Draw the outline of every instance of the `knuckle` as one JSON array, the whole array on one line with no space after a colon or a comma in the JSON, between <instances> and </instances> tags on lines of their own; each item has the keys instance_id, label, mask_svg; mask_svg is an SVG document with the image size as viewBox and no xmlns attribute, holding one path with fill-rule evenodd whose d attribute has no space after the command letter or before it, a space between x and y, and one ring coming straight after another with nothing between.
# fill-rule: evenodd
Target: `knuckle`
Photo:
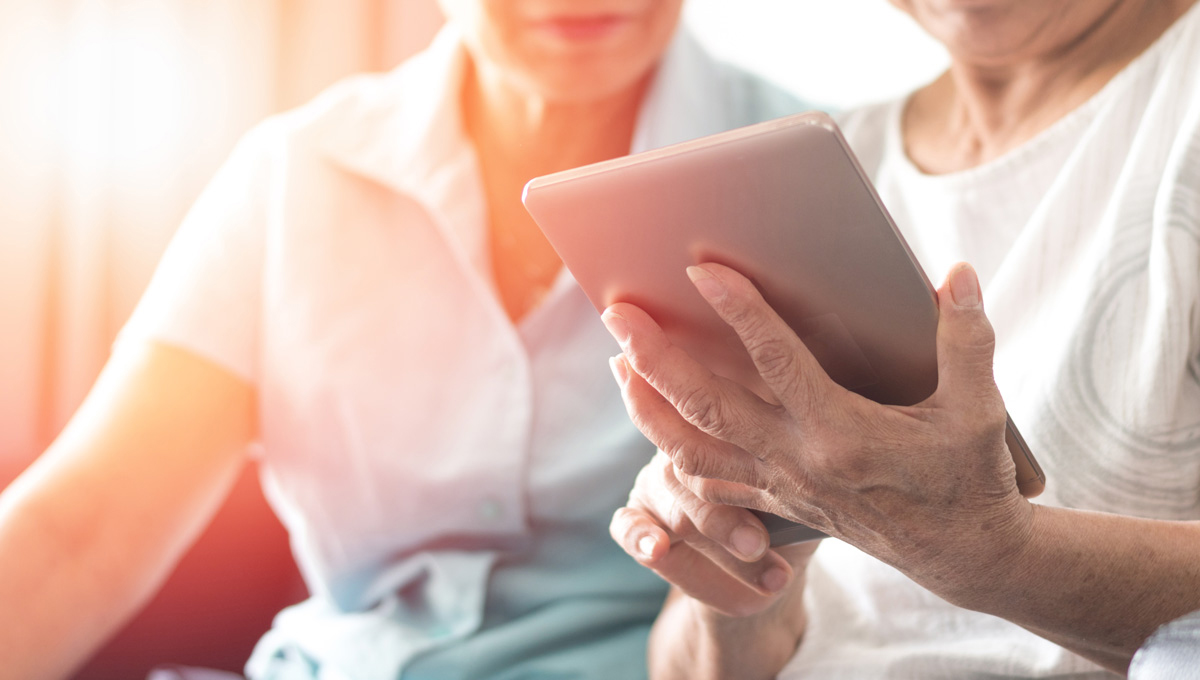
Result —
<instances>
[{"instance_id":1,"label":"knuckle","mask_svg":"<svg viewBox=\"0 0 1200 680\"><path fill-rule=\"evenodd\" d=\"M724 420L726 409L719 398L711 393L707 385L696 385L681 395L678 401L677 408L681 416L701 430L710 433L719 430Z\"/></svg>"},{"instance_id":2,"label":"knuckle","mask_svg":"<svg viewBox=\"0 0 1200 680\"><path fill-rule=\"evenodd\" d=\"M686 476L691 477L708 477L720 473L715 454L706 446L692 447L690 453L674 456L676 470Z\"/></svg>"},{"instance_id":3,"label":"knuckle","mask_svg":"<svg viewBox=\"0 0 1200 680\"><path fill-rule=\"evenodd\" d=\"M746 281L726 278L724 282L731 294L725 297L719 304L719 311L728 323L736 329L743 330L749 330L756 324L759 316L754 300L757 291L753 290Z\"/></svg>"},{"instance_id":4,"label":"knuckle","mask_svg":"<svg viewBox=\"0 0 1200 680\"><path fill-rule=\"evenodd\" d=\"M988 337L973 336L960 341L959 346L959 352L966 355L969 358L981 362L989 360L994 356L996 343L994 336L989 334Z\"/></svg>"},{"instance_id":5,"label":"knuckle","mask_svg":"<svg viewBox=\"0 0 1200 680\"><path fill-rule=\"evenodd\" d=\"M668 442L662 450L671 461L672 465L664 467L662 473L662 478L667 488L675 490L679 487L678 472L687 475L704 475L710 473L711 463L711 454L706 451L707 447L690 442Z\"/></svg>"},{"instance_id":6,"label":"knuckle","mask_svg":"<svg viewBox=\"0 0 1200 680\"><path fill-rule=\"evenodd\" d=\"M970 327L973 335L982 343L994 343L995 337L994 329L987 316L982 311L978 311L972 315Z\"/></svg>"},{"instance_id":7,"label":"knuckle","mask_svg":"<svg viewBox=\"0 0 1200 680\"><path fill-rule=\"evenodd\" d=\"M671 462L671 465L661 468L661 479L669 489L675 469L682 470L697 464L693 461L695 454L687 443L677 440L663 442L659 448Z\"/></svg>"},{"instance_id":8,"label":"knuckle","mask_svg":"<svg viewBox=\"0 0 1200 680\"><path fill-rule=\"evenodd\" d=\"M755 337L762 333L764 326L763 320L757 310L746 304L728 305L725 310L725 316L728 324L744 337Z\"/></svg>"},{"instance_id":9,"label":"knuckle","mask_svg":"<svg viewBox=\"0 0 1200 680\"><path fill-rule=\"evenodd\" d=\"M969 312L963 313L969 315L959 323L957 332L953 334L955 341L961 351L969 352L975 354L993 354L995 347L995 333L990 321L980 312L973 313Z\"/></svg>"},{"instance_id":10,"label":"knuckle","mask_svg":"<svg viewBox=\"0 0 1200 680\"><path fill-rule=\"evenodd\" d=\"M628 361L638 375L657 390L661 386L674 384L679 379L667 368L666 355L670 352L661 348L646 348L636 351L631 348L624 351Z\"/></svg>"},{"instance_id":11,"label":"knuckle","mask_svg":"<svg viewBox=\"0 0 1200 680\"><path fill-rule=\"evenodd\" d=\"M747 348L753 356L763 378L771 383L790 382L794 379L800 369L797 351L786 339L773 336L765 336L747 344Z\"/></svg>"},{"instance_id":12,"label":"knuckle","mask_svg":"<svg viewBox=\"0 0 1200 680\"><path fill-rule=\"evenodd\" d=\"M729 318L730 323L744 340L744 343L772 336L772 328L768 316L754 304L743 304L730 311Z\"/></svg>"},{"instance_id":13,"label":"knuckle","mask_svg":"<svg viewBox=\"0 0 1200 680\"><path fill-rule=\"evenodd\" d=\"M708 472L708 468L707 464L699 460L700 456L694 455L687 455L673 456L677 469L684 474L690 476L699 476Z\"/></svg>"},{"instance_id":14,"label":"knuckle","mask_svg":"<svg viewBox=\"0 0 1200 680\"><path fill-rule=\"evenodd\" d=\"M622 347L622 353L625 359L636 372L644 375L644 371L648 370L653 368L654 361L652 361L653 350L653 346L647 346L643 337L635 335L629 339L628 345Z\"/></svg>"},{"instance_id":15,"label":"knuckle","mask_svg":"<svg viewBox=\"0 0 1200 680\"><path fill-rule=\"evenodd\" d=\"M806 464L814 474L829 476L835 478L845 478L855 476L855 471L860 465L858 461L861 457L852 449L848 451L837 445L826 441L819 443L814 443L807 447Z\"/></svg>"}]
</instances>

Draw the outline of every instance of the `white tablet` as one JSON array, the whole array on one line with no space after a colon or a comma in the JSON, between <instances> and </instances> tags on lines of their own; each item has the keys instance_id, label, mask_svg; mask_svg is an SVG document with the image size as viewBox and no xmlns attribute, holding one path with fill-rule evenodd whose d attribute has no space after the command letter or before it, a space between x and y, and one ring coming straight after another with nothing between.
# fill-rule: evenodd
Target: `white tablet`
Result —
<instances>
[{"instance_id":1,"label":"white tablet","mask_svg":"<svg viewBox=\"0 0 1200 680\"><path fill-rule=\"evenodd\" d=\"M864 396L885 404L910 405L927 398L937 386L936 335L938 312L935 292L831 118L821 112L795 115L664 148L537 178L526 186L523 203L598 311L618 301L634 303L655 318L673 342L715 372L761 392L761 380L739 339L698 294L685 273L687 266L710 261L729 265L754 281L766 300L795 331L834 381ZM1034 497L1044 489L1044 475L1010 419L1007 432L1021 494ZM778 520L771 535L776 544L817 532Z\"/></svg>"}]
</instances>

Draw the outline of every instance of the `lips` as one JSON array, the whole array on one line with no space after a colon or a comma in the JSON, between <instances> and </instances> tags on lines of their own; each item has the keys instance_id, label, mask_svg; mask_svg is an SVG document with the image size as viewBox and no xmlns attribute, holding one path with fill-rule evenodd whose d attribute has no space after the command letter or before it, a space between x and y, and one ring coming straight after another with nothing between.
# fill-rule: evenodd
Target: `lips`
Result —
<instances>
[{"instance_id":1,"label":"lips","mask_svg":"<svg viewBox=\"0 0 1200 680\"><path fill-rule=\"evenodd\" d=\"M568 41L591 41L603 39L620 31L633 21L633 17L617 14L602 14L598 15L572 16L558 16L540 20L533 23L536 29L557 38Z\"/></svg>"}]
</instances>

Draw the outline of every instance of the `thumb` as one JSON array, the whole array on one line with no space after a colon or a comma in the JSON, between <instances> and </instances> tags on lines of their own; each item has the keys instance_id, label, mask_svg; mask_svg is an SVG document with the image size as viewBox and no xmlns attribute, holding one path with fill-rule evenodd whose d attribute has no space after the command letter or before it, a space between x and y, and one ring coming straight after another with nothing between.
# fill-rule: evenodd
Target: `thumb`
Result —
<instances>
[{"instance_id":1,"label":"thumb","mask_svg":"<svg viewBox=\"0 0 1200 680\"><path fill-rule=\"evenodd\" d=\"M995 341L994 331L984 312L981 291L976 273L969 264L959 263L953 267L938 292L939 317L936 341L939 377L937 392L938 397L975 402L984 399L998 398L998 391L994 381L993 364Z\"/></svg>"}]
</instances>

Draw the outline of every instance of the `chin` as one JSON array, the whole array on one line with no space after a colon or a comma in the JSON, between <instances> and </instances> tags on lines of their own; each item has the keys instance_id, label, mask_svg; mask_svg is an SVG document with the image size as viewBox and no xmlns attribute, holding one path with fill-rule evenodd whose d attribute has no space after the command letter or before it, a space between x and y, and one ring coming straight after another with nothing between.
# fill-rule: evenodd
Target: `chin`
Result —
<instances>
[{"instance_id":1,"label":"chin","mask_svg":"<svg viewBox=\"0 0 1200 680\"><path fill-rule=\"evenodd\" d=\"M657 59L620 59L609 56L600 58L542 60L528 67L519 69L516 82L521 89L548 101L565 104L583 104L600 100L617 95L641 84L650 76L657 64Z\"/></svg>"},{"instance_id":2,"label":"chin","mask_svg":"<svg viewBox=\"0 0 1200 680\"><path fill-rule=\"evenodd\" d=\"M528 90L553 101L586 103L618 94L643 82L654 70L670 42L675 25L664 22L645 22L625 21L602 27L593 34L582 29L577 33L532 28L522 35L511 55L510 65L515 66Z\"/></svg>"}]
</instances>

